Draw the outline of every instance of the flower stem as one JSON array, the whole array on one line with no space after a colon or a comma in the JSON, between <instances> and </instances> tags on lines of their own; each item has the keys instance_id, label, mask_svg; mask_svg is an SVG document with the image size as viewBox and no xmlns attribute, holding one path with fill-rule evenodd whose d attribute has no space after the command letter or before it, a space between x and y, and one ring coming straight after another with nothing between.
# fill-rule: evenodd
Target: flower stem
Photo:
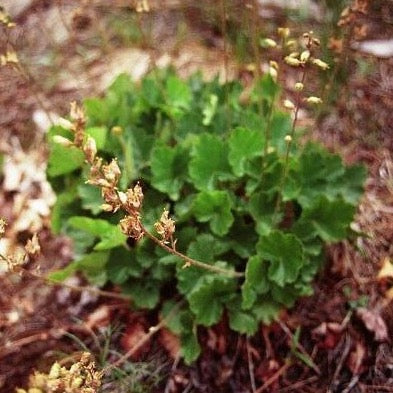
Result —
<instances>
[{"instance_id":1,"label":"flower stem","mask_svg":"<svg viewBox=\"0 0 393 393\"><path fill-rule=\"evenodd\" d=\"M280 182L278 194L275 207L274 214L274 221L275 221L279 212L281 206L282 198L282 193L284 188L288 173L289 165L289 157L292 145L299 113L301 96L301 91L297 91L294 114L292 124L291 131L289 135L290 137L286 147L285 157L282 177ZM306 68L303 68L302 76L301 78L301 82L303 85L306 77Z\"/></svg>"},{"instance_id":2,"label":"flower stem","mask_svg":"<svg viewBox=\"0 0 393 393\"><path fill-rule=\"evenodd\" d=\"M244 273L230 270L222 268L199 261L189 257L181 253L175 249L169 246L160 240L156 237L143 226L143 230L146 236L150 239L156 244L171 254L176 256L185 261L186 265L190 265L205 269L216 273L223 274L234 277L244 277Z\"/></svg>"}]
</instances>

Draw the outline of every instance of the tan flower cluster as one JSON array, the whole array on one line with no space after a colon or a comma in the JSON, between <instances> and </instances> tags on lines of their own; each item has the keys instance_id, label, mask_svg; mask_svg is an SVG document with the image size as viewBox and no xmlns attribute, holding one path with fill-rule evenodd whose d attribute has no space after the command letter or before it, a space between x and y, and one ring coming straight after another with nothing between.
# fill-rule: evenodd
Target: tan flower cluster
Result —
<instances>
[{"instance_id":1,"label":"tan flower cluster","mask_svg":"<svg viewBox=\"0 0 393 393\"><path fill-rule=\"evenodd\" d=\"M37 372L30 376L29 385L28 390L18 388L15 393L97 393L102 383L103 373L102 371L98 371L90 353L83 353L79 362L75 363L68 369L65 367L61 367L59 363L55 362L52 366L48 374Z\"/></svg>"},{"instance_id":2,"label":"tan flower cluster","mask_svg":"<svg viewBox=\"0 0 393 393\"><path fill-rule=\"evenodd\" d=\"M169 214L168 210L164 209L164 210L159 221L154 224L155 229L165 243L168 243L172 238L175 231L175 222L173 219L169 218Z\"/></svg>"}]
</instances>

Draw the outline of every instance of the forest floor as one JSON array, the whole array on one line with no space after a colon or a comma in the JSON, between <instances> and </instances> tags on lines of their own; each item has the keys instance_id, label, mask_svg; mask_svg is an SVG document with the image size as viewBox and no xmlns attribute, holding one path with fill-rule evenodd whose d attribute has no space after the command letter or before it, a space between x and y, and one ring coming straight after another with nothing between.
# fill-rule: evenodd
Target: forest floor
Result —
<instances>
[{"instance_id":1,"label":"forest floor","mask_svg":"<svg viewBox=\"0 0 393 393\"><path fill-rule=\"evenodd\" d=\"M392 285L393 273L383 280L378 278L382 267L388 268L393 255L393 58L376 57L353 50L342 58L350 70L339 93L320 115L312 133L312 138L319 139L330 149L340 153L346 162L364 162L369 170L366 188L353 228L365 234L354 242L345 242L329 247L327 264L315 282L313 296L299 300L294 308L283 314L280 321L262 329L251 340L230 332L225 319L218 325L200 332L204 353L194 366L187 367L173 357L176 341L164 331L160 332L135 359L133 391L198 392L393 392L393 349L390 339L393 328ZM0 215L9 221L5 238L0 241L0 252L17 252L32 233L39 232L42 250L40 268L42 272L61 266L72 258L72 245L68 239L50 234L50 209L54 202L54 196L45 178L46 155L45 133L52 121L67 114L70 101L101 94L117 74L129 71L137 80L154 66L173 64L183 77L200 68L208 78L219 72L222 78L247 78L244 67L231 51L229 57L219 28L205 19L199 8L171 1L163 8L152 6L151 19L139 19L143 29L133 28L120 0L109 7L96 0L88 8L77 1L27 1L14 11L16 25L9 40L0 43L3 52L12 43L24 68L24 75L9 66L0 69L0 124L4 174L0 188ZM94 342L95 336L122 352L132 344L154 317L148 314L130 312L125 302L100 298L87 292L75 293L66 288L54 288L38 280L6 274L0 267L0 392L13 392L16 386L23 386L33 369L45 369L60 355L82 350L82 345L97 351ZM393 15L387 0L387 5L361 16L360 27L365 25L358 42L393 37ZM299 34L303 33L278 5L266 8L261 20L273 27L292 23ZM126 336L116 329L108 339L103 332L116 325L142 326L138 329L126 329ZM286 356L295 339L294 333L297 326L301 326L300 340L289 363ZM322 31L324 27L316 12L316 20L307 18L305 26ZM304 111L301 119L304 125L311 125L311 114ZM76 276L70 284L82 284L82 279Z\"/></svg>"}]
</instances>

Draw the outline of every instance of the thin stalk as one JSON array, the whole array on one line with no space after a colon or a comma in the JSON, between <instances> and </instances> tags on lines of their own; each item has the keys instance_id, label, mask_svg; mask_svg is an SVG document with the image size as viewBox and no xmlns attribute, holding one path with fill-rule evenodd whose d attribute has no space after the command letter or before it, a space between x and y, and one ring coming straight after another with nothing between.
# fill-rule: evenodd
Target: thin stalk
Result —
<instances>
[{"instance_id":1,"label":"thin stalk","mask_svg":"<svg viewBox=\"0 0 393 393\"><path fill-rule=\"evenodd\" d=\"M290 138L287 143L284 164L283 173L281 179L277 198L274 213L274 221L279 211L282 200L282 193L284 188L288 173L289 165L289 157L292 145L299 113L300 107L301 96L301 92L298 90L296 97L295 107L291 130L290 135L289 133ZM301 78L301 82L303 85L306 77L306 68L303 68L302 76Z\"/></svg>"},{"instance_id":2,"label":"thin stalk","mask_svg":"<svg viewBox=\"0 0 393 393\"><path fill-rule=\"evenodd\" d=\"M169 246L162 241L156 237L143 226L143 231L146 236L150 239L157 245L165 250L171 254L176 256L180 258L185 261L186 265L190 265L205 269L216 273L223 274L234 277L244 277L244 273L225 269L196 260L185 255L176 250L176 249Z\"/></svg>"},{"instance_id":3,"label":"thin stalk","mask_svg":"<svg viewBox=\"0 0 393 393\"><path fill-rule=\"evenodd\" d=\"M271 127L273 111L275 105L276 95L275 93L274 93L267 117L266 127L265 132L265 138L264 153L264 157L266 157L268 153L269 146L271 135Z\"/></svg>"},{"instance_id":4,"label":"thin stalk","mask_svg":"<svg viewBox=\"0 0 393 393\"><path fill-rule=\"evenodd\" d=\"M226 123L226 128L229 129L230 122L229 98L228 80L229 76L228 47L227 21L226 0L220 0L220 8L221 24L221 28L223 39L224 61L224 87L225 101Z\"/></svg>"},{"instance_id":5,"label":"thin stalk","mask_svg":"<svg viewBox=\"0 0 393 393\"><path fill-rule=\"evenodd\" d=\"M32 278L41 280L50 285L57 286L61 286L77 292L82 292L86 291L96 295L105 297L118 299L130 301L130 297L128 296L113 292L101 290L97 288L84 286L77 286L56 281L48 277L37 274L26 269L21 266L17 266L14 271L17 273L19 272ZM0 258L8 264L13 265L6 256L0 254Z\"/></svg>"}]
</instances>

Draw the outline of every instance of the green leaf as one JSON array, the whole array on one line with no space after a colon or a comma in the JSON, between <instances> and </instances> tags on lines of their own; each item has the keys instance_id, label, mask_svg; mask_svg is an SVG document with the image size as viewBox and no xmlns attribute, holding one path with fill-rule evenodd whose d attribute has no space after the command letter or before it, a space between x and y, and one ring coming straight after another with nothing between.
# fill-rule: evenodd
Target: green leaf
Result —
<instances>
[{"instance_id":1,"label":"green leaf","mask_svg":"<svg viewBox=\"0 0 393 393\"><path fill-rule=\"evenodd\" d=\"M110 257L107 263L106 268L109 280L116 284L122 284L126 282L130 277L136 278L141 277L143 273L143 269L137 262L134 253L130 252L130 251L123 247L118 247L111 250Z\"/></svg>"},{"instance_id":2,"label":"green leaf","mask_svg":"<svg viewBox=\"0 0 393 393\"><path fill-rule=\"evenodd\" d=\"M228 149L225 143L216 136L208 134L202 134L196 141L194 148L192 151L192 158L189 165L189 174L196 188L200 190L214 190L218 180L227 180L232 178L231 171L228 161Z\"/></svg>"},{"instance_id":3,"label":"green leaf","mask_svg":"<svg viewBox=\"0 0 393 393\"><path fill-rule=\"evenodd\" d=\"M253 256L248 260L245 273L245 281L242 287L242 296L243 300L242 305L244 309L250 309L254 304L257 299L258 295L267 293L270 287L268 280L268 265L261 257L257 256Z\"/></svg>"},{"instance_id":4,"label":"green leaf","mask_svg":"<svg viewBox=\"0 0 393 393\"><path fill-rule=\"evenodd\" d=\"M167 80L166 85L166 89L167 95L166 97L169 104L175 107L184 109L188 109L192 99L191 91L188 85L176 76L170 76Z\"/></svg>"},{"instance_id":5,"label":"green leaf","mask_svg":"<svg viewBox=\"0 0 393 393\"><path fill-rule=\"evenodd\" d=\"M100 190L99 188L88 184L82 184L78 186L78 195L81 200L81 204L84 209L90 210L93 215L96 215L103 211L101 208L103 201Z\"/></svg>"},{"instance_id":6,"label":"green leaf","mask_svg":"<svg viewBox=\"0 0 393 393\"><path fill-rule=\"evenodd\" d=\"M253 92L254 99L257 103L258 102L260 96L261 97L265 99L270 102L272 102L280 90L278 85L271 76L270 74L266 73L261 79L257 81L256 85Z\"/></svg>"},{"instance_id":7,"label":"green leaf","mask_svg":"<svg viewBox=\"0 0 393 393\"><path fill-rule=\"evenodd\" d=\"M132 280L122 285L122 291L127 294L129 294L133 302L137 307L141 308L152 309L158 304L160 296L160 290L158 282L151 280L145 282L141 281Z\"/></svg>"},{"instance_id":8,"label":"green leaf","mask_svg":"<svg viewBox=\"0 0 393 393\"><path fill-rule=\"evenodd\" d=\"M245 175L247 161L262 154L264 143L261 132L256 131L252 131L240 127L232 131L229 140L229 150L228 159L234 173L239 177Z\"/></svg>"},{"instance_id":9,"label":"green leaf","mask_svg":"<svg viewBox=\"0 0 393 393\"><path fill-rule=\"evenodd\" d=\"M261 235L265 235L269 233L273 228L275 224L276 220L280 215L275 213L275 203L276 205L275 195L270 195L265 192L259 192L253 193L249 201L248 208L251 215L254 219L256 224L256 229L257 233Z\"/></svg>"},{"instance_id":10,"label":"green leaf","mask_svg":"<svg viewBox=\"0 0 393 393\"><path fill-rule=\"evenodd\" d=\"M101 239L101 241L95 246L94 250L105 250L117 247L118 246L124 244L127 238L121 231L118 225L111 224L105 220L99 219L94 219L86 217L78 216L74 216L76 217L71 217L68 221L71 226L77 229L85 231Z\"/></svg>"},{"instance_id":11,"label":"green leaf","mask_svg":"<svg viewBox=\"0 0 393 393\"><path fill-rule=\"evenodd\" d=\"M268 271L268 278L282 287L287 283L293 283L297 278L301 268L305 262L302 244L298 238L291 234L286 234L278 230L274 230L269 235L261 237L257 245L258 255L270 261L270 265Z\"/></svg>"},{"instance_id":12,"label":"green leaf","mask_svg":"<svg viewBox=\"0 0 393 393\"><path fill-rule=\"evenodd\" d=\"M209 126L211 123L213 118L216 113L217 109L218 97L214 94L210 94L208 103L205 106L202 111L203 117L202 124L205 126Z\"/></svg>"},{"instance_id":13,"label":"green leaf","mask_svg":"<svg viewBox=\"0 0 393 393\"><path fill-rule=\"evenodd\" d=\"M266 297L259 299L252 309L252 313L255 315L256 319L266 325L268 325L278 318L282 306L273 300L266 296Z\"/></svg>"},{"instance_id":14,"label":"green leaf","mask_svg":"<svg viewBox=\"0 0 393 393\"><path fill-rule=\"evenodd\" d=\"M54 177L67 174L72 172L77 169L80 168L84 161L84 156L82 152L75 147L65 147L54 141L53 138L56 134L73 140L72 136L70 132L59 127L52 127L48 134L49 141L50 153L48 161L48 174L50 177Z\"/></svg>"},{"instance_id":15,"label":"green leaf","mask_svg":"<svg viewBox=\"0 0 393 393\"><path fill-rule=\"evenodd\" d=\"M96 142L96 146L98 150L104 149L106 142L107 135L107 131L108 131L106 127L90 127L86 129L86 134L90 135L95 141Z\"/></svg>"},{"instance_id":16,"label":"green leaf","mask_svg":"<svg viewBox=\"0 0 393 393\"><path fill-rule=\"evenodd\" d=\"M229 315L229 324L232 329L242 334L253 335L257 331L258 327L258 322L254 316L250 312L246 312L242 310L241 305L241 299L237 298L227 304Z\"/></svg>"},{"instance_id":17,"label":"green leaf","mask_svg":"<svg viewBox=\"0 0 393 393\"><path fill-rule=\"evenodd\" d=\"M197 322L206 326L210 326L218 322L222 314L224 305L230 295L232 294L236 287L235 279L220 276L216 274L217 275L206 275L199 280L191 292L187 295L191 311L195 314Z\"/></svg>"},{"instance_id":18,"label":"green leaf","mask_svg":"<svg viewBox=\"0 0 393 393\"><path fill-rule=\"evenodd\" d=\"M332 201L338 198L342 198L347 202L354 205L356 204L363 190L363 185L366 174L365 168L361 166L345 167L340 157L332 154L319 146L312 144L308 144L301 155L297 166L290 173L291 183L283 189L283 194L284 200L297 199L303 208L307 208L311 206L316 199L323 196Z\"/></svg>"},{"instance_id":19,"label":"green leaf","mask_svg":"<svg viewBox=\"0 0 393 393\"><path fill-rule=\"evenodd\" d=\"M201 234L189 246L186 253L188 257L210 264L225 268L229 268L225 262L215 262L215 259L229 249L230 245L221 241L213 236L208 234ZM212 273L198 267L192 266L183 269L184 262L178 266L177 274L178 282L177 286L181 294L185 294L189 293L193 289L200 277L201 277L207 274L212 274L216 275L218 273Z\"/></svg>"},{"instance_id":20,"label":"green leaf","mask_svg":"<svg viewBox=\"0 0 393 393\"><path fill-rule=\"evenodd\" d=\"M189 160L188 151L182 148L179 145L173 148L166 146L161 146L157 147L152 151L151 164L152 177L151 182L156 189L169 195L172 200L178 200L179 198L181 189L188 176L187 170L188 160Z\"/></svg>"},{"instance_id":21,"label":"green leaf","mask_svg":"<svg viewBox=\"0 0 393 393\"><path fill-rule=\"evenodd\" d=\"M320 197L308 208L303 211L301 217L298 222L294 225L293 229L294 233L299 233L300 237L310 237L313 235L317 235L323 240L328 243L340 241L346 237L351 222L352 222L356 209L354 206L342 200L329 201L326 197Z\"/></svg>"},{"instance_id":22,"label":"green leaf","mask_svg":"<svg viewBox=\"0 0 393 393\"><path fill-rule=\"evenodd\" d=\"M80 271L84 273L91 283L100 286L104 285L107 280L105 266L108 260L109 254L108 252L94 252L87 255L81 259L72 263L64 269L57 271L53 273L49 276L50 279L56 281L62 281L68 277L76 271Z\"/></svg>"},{"instance_id":23,"label":"green leaf","mask_svg":"<svg viewBox=\"0 0 393 393\"><path fill-rule=\"evenodd\" d=\"M203 222L208 222L213 233L219 236L227 234L234 220L231 210L233 206L231 199L227 191L204 191L199 193L194 201L193 207L193 211L198 221Z\"/></svg>"}]
</instances>

